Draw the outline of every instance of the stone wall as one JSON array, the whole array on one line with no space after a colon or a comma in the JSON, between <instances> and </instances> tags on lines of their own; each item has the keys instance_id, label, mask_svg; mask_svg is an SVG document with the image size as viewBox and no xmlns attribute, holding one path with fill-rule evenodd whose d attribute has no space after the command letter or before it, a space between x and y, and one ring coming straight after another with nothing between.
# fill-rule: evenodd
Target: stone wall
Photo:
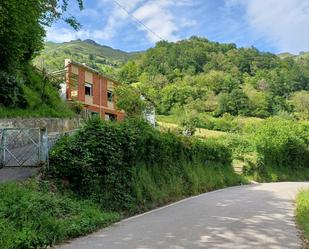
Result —
<instances>
[{"instance_id":1,"label":"stone wall","mask_svg":"<svg viewBox=\"0 0 309 249\"><path fill-rule=\"evenodd\" d=\"M59 118L8 118L6 119L0 119L0 129L3 128L47 128L48 133L57 132L64 132L76 129L83 123L83 119L79 118L70 118L72 119L67 118L63 119Z\"/></svg>"}]
</instances>

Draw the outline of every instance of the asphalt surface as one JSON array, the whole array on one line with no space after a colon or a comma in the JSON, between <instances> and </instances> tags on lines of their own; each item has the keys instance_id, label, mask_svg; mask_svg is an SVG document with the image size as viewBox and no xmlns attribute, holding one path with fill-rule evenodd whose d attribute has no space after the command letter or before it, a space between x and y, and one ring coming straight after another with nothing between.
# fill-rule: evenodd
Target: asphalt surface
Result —
<instances>
[{"instance_id":1,"label":"asphalt surface","mask_svg":"<svg viewBox=\"0 0 309 249\"><path fill-rule=\"evenodd\" d=\"M309 187L309 183L288 183L275 183L261 184L233 187L196 196L150 212L124 220L106 229L101 230L85 237L81 237L56 247L58 249L180 249L219 248L238 249L259 248L264 249L301 248L301 241L299 237L299 233L294 220L294 200L297 192L300 188Z\"/></svg>"},{"instance_id":2,"label":"asphalt surface","mask_svg":"<svg viewBox=\"0 0 309 249\"><path fill-rule=\"evenodd\" d=\"M19 180L23 180L33 176L38 172L39 168L37 167L3 167L5 168L0 168L0 184L6 182Z\"/></svg>"}]
</instances>

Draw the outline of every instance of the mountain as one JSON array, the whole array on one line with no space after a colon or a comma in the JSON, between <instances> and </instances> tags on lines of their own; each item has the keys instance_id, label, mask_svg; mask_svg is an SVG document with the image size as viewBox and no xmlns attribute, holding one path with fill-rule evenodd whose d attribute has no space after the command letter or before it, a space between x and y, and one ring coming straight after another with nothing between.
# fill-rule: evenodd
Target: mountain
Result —
<instances>
[{"instance_id":1,"label":"mountain","mask_svg":"<svg viewBox=\"0 0 309 249\"><path fill-rule=\"evenodd\" d=\"M40 67L44 66L48 71L53 71L60 70L64 68L64 60L68 58L72 59L81 63L85 63L89 66L93 68L98 70L105 71L112 67L118 67L128 61L128 60L136 58L136 57L143 52L126 52L118 49L114 49L108 46L101 45L92 40L88 39L83 41L79 39L68 42L61 43L47 42L46 41L45 46L41 53L33 60L34 64Z\"/></svg>"},{"instance_id":2,"label":"mountain","mask_svg":"<svg viewBox=\"0 0 309 249\"><path fill-rule=\"evenodd\" d=\"M293 57L295 57L297 56L288 52L283 52L276 55L278 56L278 57L282 59Z\"/></svg>"}]
</instances>

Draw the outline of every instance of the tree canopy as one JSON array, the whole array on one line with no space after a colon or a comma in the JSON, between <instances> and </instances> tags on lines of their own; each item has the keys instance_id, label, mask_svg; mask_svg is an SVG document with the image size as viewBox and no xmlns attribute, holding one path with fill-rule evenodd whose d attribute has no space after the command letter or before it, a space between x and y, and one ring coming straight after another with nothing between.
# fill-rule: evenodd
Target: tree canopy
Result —
<instances>
[{"instance_id":1,"label":"tree canopy","mask_svg":"<svg viewBox=\"0 0 309 249\"><path fill-rule=\"evenodd\" d=\"M0 79L0 97L1 95L0 104L7 106L12 106L19 105L21 101L17 101L17 96L23 96L22 84L27 81L27 76L23 70L28 63L43 47L43 42L45 35L45 26L49 26L56 20L62 19L75 29L79 29L80 25L73 16L67 14L69 0L2 0L0 3ZM83 0L76 0L80 9L83 8Z\"/></svg>"},{"instance_id":2,"label":"tree canopy","mask_svg":"<svg viewBox=\"0 0 309 249\"><path fill-rule=\"evenodd\" d=\"M137 59L129 62L122 67L118 73L119 80L129 84L138 82L142 93L154 102L160 114L170 114L174 107L179 105L189 109L193 107L200 112L207 112L213 115L218 116L228 113L235 115L239 115L263 117L271 116L283 111L288 112L293 111L295 106L291 105L290 100L296 91L309 91L309 63L291 58L282 59L274 54L262 52L253 47L247 48L237 48L235 44L222 44L198 37L193 37L189 39L175 42L159 41L154 48L149 49Z\"/></svg>"}]
</instances>

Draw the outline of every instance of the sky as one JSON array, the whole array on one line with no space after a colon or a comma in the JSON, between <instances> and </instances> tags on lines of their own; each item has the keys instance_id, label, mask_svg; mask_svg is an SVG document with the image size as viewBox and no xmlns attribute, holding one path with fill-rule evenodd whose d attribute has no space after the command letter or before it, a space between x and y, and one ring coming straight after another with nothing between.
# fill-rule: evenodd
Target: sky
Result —
<instances>
[{"instance_id":1,"label":"sky","mask_svg":"<svg viewBox=\"0 0 309 249\"><path fill-rule=\"evenodd\" d=\"M126 51L142 51L154 46L156 42L162 39L174 42L194 36L205 37L212 41L227 43L234 43L239 47L248 47L253 46L262 51L267 51L275 53L286 52L297 54L302 51L309 51L309 0L303 0L84 0L84 10L79 11L76 3L72 0L68 13L75 16L82 26L79 31L75 31L64 22L60 20L47 29L46 41L63 42L78 39L91 39L101 44Z\"/></svg>"}]
</instances>

